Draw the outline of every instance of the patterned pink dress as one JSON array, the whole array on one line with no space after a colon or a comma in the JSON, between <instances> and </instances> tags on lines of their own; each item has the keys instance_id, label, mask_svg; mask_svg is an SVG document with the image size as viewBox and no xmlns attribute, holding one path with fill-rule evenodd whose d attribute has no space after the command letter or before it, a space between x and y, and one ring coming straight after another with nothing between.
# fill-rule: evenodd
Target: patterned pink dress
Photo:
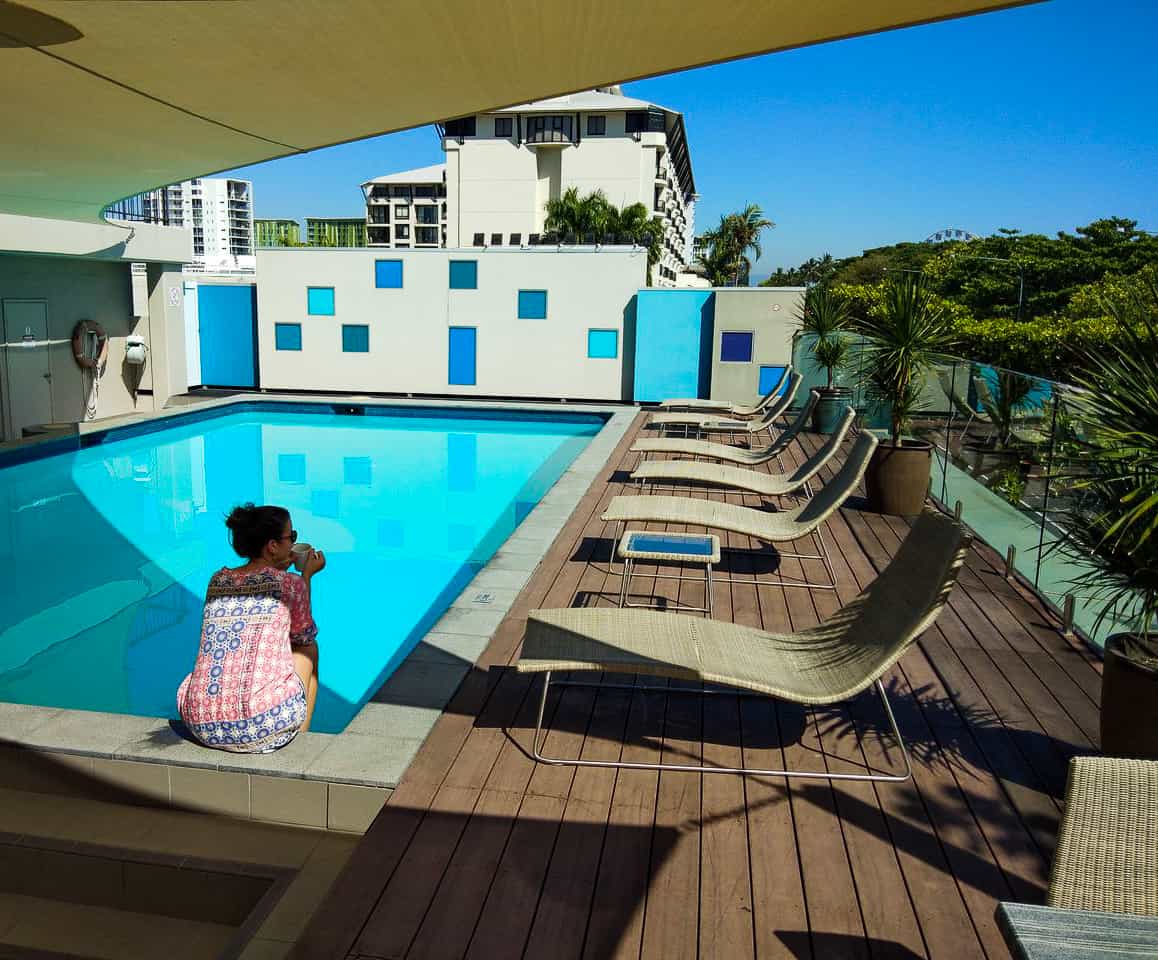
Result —
<instances>
[{"instance_id":1,"label":"patterned pink dress","mask_svg":"<svg viewBox=\"0 0 1158 960\"><path fill-rule=\"evenodd\" d=\"M270 752L292 741L306 718L305 688L293 667L292 648L313 644L318 631L309 611L307 583L298 575L267 567L243 575L225 567L212 576L207 590L200 650L192 673L180 684L177 694L178 711L195 739L208 746L232 752Z\"/></svg>"}]
</instances>

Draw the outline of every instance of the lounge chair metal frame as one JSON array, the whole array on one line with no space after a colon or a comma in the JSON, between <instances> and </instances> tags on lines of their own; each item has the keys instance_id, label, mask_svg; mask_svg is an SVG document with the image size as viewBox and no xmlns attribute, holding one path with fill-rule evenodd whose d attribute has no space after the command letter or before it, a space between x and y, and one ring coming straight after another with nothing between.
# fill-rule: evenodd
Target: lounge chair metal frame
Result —
<instances>
[{"instance_id":1,"label":"lounge chair metal frame","mask_svg":"<svg viewBox=\"0 0 1158 960\"><path fill-rule=\"evenodd\" d=\"M569 609L530 611L516 668L520 673L544 673L530 751L536 762L565 766L692 773L747 775L835 781L902 783L912 776L911 760L882 679L932 624L946 604L970 548L971 537L949 516L928 510L920 516L892 559L860 593L819 624L795 633L779 634L726 622L668 614ZM844 703L874 687L881 700L890 734L902 753L899 768L868 765L865 773L635 761L552 756L546 753L546 705L552 685L700 696L761 697L812 707ZM553 673L591 673L608 682L572 679L553 680ZM623 674L623 681L609 679L609 674ZM653 678L667 678L668 685L657 684Z\"/></svg>"},{"instance_id":2,"label":"lounge chair metal frame","mask_svg":"<svg viewBox=\"0 0 1158 960\"><path fill-rule=\"evenodd\" d=\"M909 754L895 718L882 681L878 679L874 685L879 695L889 722L890 730L903 758L903 773L892 774L878 773L856 774L749 767L727 767L639 762L635 761L603 761L574 758L549 757L541 751L540 739L543 734L546 703L552 683L551 672L546 670L537 712L531 752L536 761L551 765L672 772L774 776L790 779L819 779L839 781L902 783L911 778L912 770ZM603 690L618 689L640 692L656 692L702 696L765 697L759 693L740 690L707 688L699 690L665 686L563 680L553 682L555 687L583 687Z\"/></svg>"}]
</instances>

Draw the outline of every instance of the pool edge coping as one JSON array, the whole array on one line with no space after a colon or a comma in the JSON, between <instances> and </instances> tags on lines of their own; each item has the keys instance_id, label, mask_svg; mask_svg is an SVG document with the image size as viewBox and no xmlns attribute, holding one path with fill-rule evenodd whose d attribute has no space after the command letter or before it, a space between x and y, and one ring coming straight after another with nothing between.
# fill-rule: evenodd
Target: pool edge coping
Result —
<instances>
[{"instance_id":1,"label":"pool edge coping","mask_svg":"<svg viewBox=\"0 0 1158 960\"><path fill-rule=\"evenodd\" d=\"M133 414L86 426L105 431L202 409L258 402L341 404L351 402L374 406L475 407L549 413L569 412L604 415L605 423L514 531L450 604L447 609L340 734L307 733L283 750L267 755L233 754L196 745L173 730L169 719L0 702L0 748L277 778L383 789L394 788L457 689L491 641L498 628L633 421L639 408L633 405L594 402L570 403L481 402L470 398L450 400L383 398L354 395L317 400L289 394L244 395L213 398L149 414Z\"/></svg>"}]
</instances>

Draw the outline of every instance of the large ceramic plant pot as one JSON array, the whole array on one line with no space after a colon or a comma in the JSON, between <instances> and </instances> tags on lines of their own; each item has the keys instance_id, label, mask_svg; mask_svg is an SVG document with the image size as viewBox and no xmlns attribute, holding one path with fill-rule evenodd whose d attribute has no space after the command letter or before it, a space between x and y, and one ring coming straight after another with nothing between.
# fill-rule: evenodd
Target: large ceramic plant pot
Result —
<instances>
[{"instance_id":1,"label":"large ceramic plant pot","mask_svg":"<svg viewBox=\"0 0 1158 960\"><path fill-rule=\"evenodd\" d=\"M852 389L845 387L818 388L819 397L812 414L812 428L814 432L822 434L830 434L835 431L852 397Z\"/></svg>"},{"instance_id":2,"label":"large ceramic plant pot","mask_svg":"<svg viewBox=\"0 0 1158 960\"><path fill-rule=\"evenodd\" d=\"M905 439L895 446L891 440L881 442L874 452L866 471L865 480L869 509L885 514L908 516L919 514L923 508L929 485L932 457L932 445L928 441Z\"/></svg>"},{"instance_id":3,"label":"large ceramic plant pot","mask_svg":"<svg viewBox=\"0 0 1158 960\"><path fill-rule=\"evenodd\" d=\"M1133 634L1115 634L1107 638L1103 668L1100 723L1102 751L1105 755L1158 760L1158 663L1143 652L1137 636Z\"/></svg>"}]
</instances>

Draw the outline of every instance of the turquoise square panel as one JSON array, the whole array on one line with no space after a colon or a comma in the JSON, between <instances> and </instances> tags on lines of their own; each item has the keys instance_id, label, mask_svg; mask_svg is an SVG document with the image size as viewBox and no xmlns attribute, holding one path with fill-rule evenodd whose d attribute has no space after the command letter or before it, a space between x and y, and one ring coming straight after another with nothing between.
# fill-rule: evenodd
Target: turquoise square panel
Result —
<instances>
[{"instance_id":1,"label":"turquoise square panel","mask_svg":"<svg viewBox=\"0 0 1158 960\"><path fill-rule=\"evenodd\" d=\"M309 315L320 316L333 316L335 312L334 287L307 287L307 311Z\"/></svg>"},{"instance_id":2,"label":"turquoise square panel","mask_svg":"<svg viewBox=\"0 0 1158 960\"><path fill-rule=\"evenodd\" d=\"M518 319L547 319L547 290L518 290Z\"/></svg>"},{"instance_id":3,"label":"turquoise square panel","mask_svg":"<svg viewBox=\"0 0 1158 960\"><path fill-rule=\"evenodd\" d=\"M369 345L368 326L362 325L342 325L342 352L359 352L364 353L369 352Z\"/></svg>"},{"instance_id":4,"label":"turquoise square panel","mask_svg":"<svg viewBox=\"0 0 1158 960\"><path fill-rule=\"evenodd\" d=\"M785 367L782 365L761 365L759 369L758 392L761 396L765 396L780 382L784 372ZM784 388L782 384L778 393L783 393Z\"/></svg>"},{"instance_id":5,"label":"turquoise square panel","mask_svg":"<svg viewBox=\"0 0 1158 960\"><path fill-rule=\"evenodd\" d=\"M375 288L390 289L398 289L403 287L403 262L399 260L375 260Z\"/></svg>"},{"instance_id":6,"label":"turquoise square panel","mask_svg":"<svg viewBox=\"0 0 1158 960\"><path fill-rule=\"evenodd\" d=\"M275 349L281 351L301 351L302 345L301 324L289 324L277 323L275 327Z\"/></svg>"},{"instance_id":7,"label":"turquoise square panel","mask_svg":"<svg viewBox=\"0 0 1158 960\"><path fill-rule=\"evenodd\" d=\"M599 359L616 359L618 355L618 331L613 329L589 329L588 333L587 352L588 358Z\"/></svg>"},{"instance_id":8,"label":"turquoise square panel","mask_svg":"<svg viewBox=\"0 0 1158 960\"><path fill-rule=\"evenodd\" d=\"M449 265L449 289L477 289L477 261L471 260L450 260Z\"/></svg>"}]
</instances>

